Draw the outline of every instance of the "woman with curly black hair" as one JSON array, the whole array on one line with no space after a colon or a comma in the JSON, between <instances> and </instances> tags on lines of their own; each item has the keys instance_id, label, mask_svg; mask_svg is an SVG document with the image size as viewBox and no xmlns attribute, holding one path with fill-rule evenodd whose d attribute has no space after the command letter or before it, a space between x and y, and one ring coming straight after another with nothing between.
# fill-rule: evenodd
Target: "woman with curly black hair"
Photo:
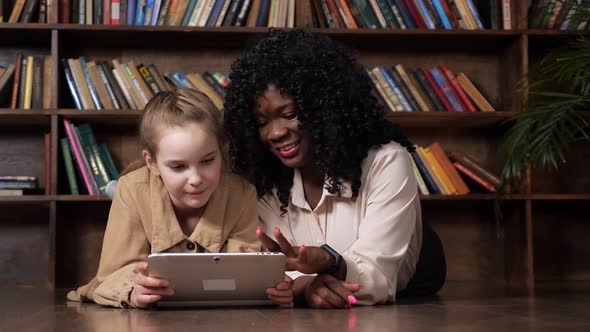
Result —
<instances>
[{"instance_id":1,"label":"woman with curly black hair","mask_svg":"<svg viewBox=\"0 0 590 332\"><path fill-rule=\"evenodd\" d=\"M440 241L430 228L422 225L420 202L410 154L405 150L413 148L397 126L383 119L383 110L372 95L368 79L349 51L337 45L327 37L300 30L287 31L271 30L268 34L244 51L231 67L231 82L227 91L224 120L230 139L230 151L234 171L247 177L257 188L261 226L256 233L270 251L281 251L287 255L287 270L299 270L292 289L299 301L313 307L330 308L349 307L353 304L375 304L395 301L396 295L434 294L443 286L446 269Z\"/></svg>"}]
</instances>

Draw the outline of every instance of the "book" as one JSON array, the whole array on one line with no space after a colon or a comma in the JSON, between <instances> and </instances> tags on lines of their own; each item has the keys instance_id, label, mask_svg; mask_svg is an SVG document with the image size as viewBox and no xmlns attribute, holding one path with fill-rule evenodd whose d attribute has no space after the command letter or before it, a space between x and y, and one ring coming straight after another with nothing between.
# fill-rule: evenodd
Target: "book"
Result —
<instances>
[{"instance_id":1,"label":"book","mask_svg":"<svg viewBox=\"0 0 590 332\"><path fill-rule=\"evenodd\" d=\"M470 179L477 183L487 190L491 192L495 192L496 191L495 187L475 174L469 169L460 163L458 162L454 162L453 164L457 169L460 172Z\"/></svg>"},{"instance_id":2,"label":"book","mask_svg":"<svg viewBox=\"0 0 590 332\"><path fill-rule=\"evenodd\" d=\"M456 189L457 194L466 194L470 192L469 188L467 186L448 157L446 153L438 142L433 142L428 148L432 153Z\"/></svg>"},{"instance_id":3,"label":"book","mask_svg":"<svg viewBox=\"0 0 590 332\"><path fill-rule=\"evenodd\" d=\"M71 148L67 138L61 138L60 141L60 146L64 163L69 187L71 195L78 195L80 194L76 180L73 163L72 156Z\"/></svg>"},{"instance_id":4,"label":"book","mask_svg":"<svg viewBox=\"0 0 590 332\"><path fill-rule=\"evenodd\" d=\"M467 77L464 73L459 73L456 77L459 84L469 96L481 111L486 112L495 112L495 110L492 106Z\"/></svg>"},{"instance_id":5,"label":"book","mask_svg":"<svg viewBox=\"0 0 590 332\"><path fill-rule=\"evenodd\" d=\"M495 187L499 187L501 184L499 177L490 170L486 168L476 161L474 158L463 152L449 152L449 158L455 162L458 162L478 176L488 182Z\"/></svg>"}]
</instances>

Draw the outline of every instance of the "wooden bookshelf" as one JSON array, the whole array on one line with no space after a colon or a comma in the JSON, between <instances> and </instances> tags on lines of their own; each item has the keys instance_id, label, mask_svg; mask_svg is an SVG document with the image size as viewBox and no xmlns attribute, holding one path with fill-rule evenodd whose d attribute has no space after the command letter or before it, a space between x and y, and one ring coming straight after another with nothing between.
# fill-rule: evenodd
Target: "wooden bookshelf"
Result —
<instances>
[{"instance_id":1,"label":"wooden bookshelf","mask_svg":"<svg viewBox=\"0 0 590 332\"><path fill-rule=\"evenodd\" d=\"M44 183L44 162L50 163L51 195L0 197L0 205L6 213L0 214L0 241L16 238L22 242L10 241L9 252L20 253L32 235L48 254L37 257L26 253L16 255L22 257L23 265L10 266L14 282L47 283L52 286L69 287L88 281L95 271L110 203L106 196L69 195L63 162L56 144L64 135L62 119L66 118L77 124L91 123L98 140L107 144L119 169L139 157L136 125L142 111L103 111L75 110L59 61L63 57L85 56L90 60L132 59L137 63L155 63L161 71L181 70L186 71L216 70L228 71L232 62L249 39L265 32L266 28L225 27L221 28L154 27L57 24L0 24L0 64L13 63L16 53L50 55L55 69L51 86L52 104L49 110L12 110L0 107L0 174L17 172L36 176ZM454 71L463 71L475 82L498 112L492 113L389 113L385 119L399 124L412 141L423 146L438 140L446 150L462 150L474 156L497 173L503 168L496 155L506 130L502 123L520 113L527 92L517 89L517 83L528 70L529 64L549 49L574 40L581 33L566 31L526 30L527 2L513 1L514 30L476 31L455 30L327 29L309 29L329 36L351 48L362 64L368 66L403 64L408 67L447 65ZM503 281L508 286L533 290L535 279L548 280L557 275L566 280L590 275L588 264L576 264L573 259L562 262L560 274L551 269L551 262L538 257L534 253L548 253L556 244L543 241L549 236L536 228L553 230L557 241L584 241L590 226L580 223L585 202L590 200L590 177L584 167L590 160L589 144L576 145L562 173L548 175L532 170L525 178L524 191L511 195L477 192L459 196L430 195L421 197L424 220L432 224L441 236L447 255L449 280ZM52 149L46 161L43 152L43 133L51 133ZM589 251L581 246L573 246L570 254L585 258ZM29 277L31 264L46 273L34 278ZM499 205L503 219L499 232L495 210ZM558 220L563 215L564 223L557 226ZM575 233L567 224L575 225Z\"/></svg>"}]
</instances>

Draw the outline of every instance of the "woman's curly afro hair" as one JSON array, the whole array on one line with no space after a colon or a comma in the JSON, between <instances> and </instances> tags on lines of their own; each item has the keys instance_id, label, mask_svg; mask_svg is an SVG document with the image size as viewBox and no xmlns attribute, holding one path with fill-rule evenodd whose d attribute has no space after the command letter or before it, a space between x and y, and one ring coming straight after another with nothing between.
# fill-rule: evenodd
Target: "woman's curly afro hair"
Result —
<instances>
[{"instance_id":1,"label":"woman's curly afro hair","mask_svg":"<svg viewBox=\"0 0 590 332\"><path fill-rule=\"evenodd\" d=\"M313 158L318 169L326 174L328 179L325 188L331 193L340 194L342 181L350 181L354 200L358 196L361 180L361 164L371 148L395 141L411 149L411 145L401 133L397 126L383 119L383 110L372 95L367 76L348 50L341 47L327 37L302 30L283 31L271 29L266 35L244 51L231 66L231 82L226 93L224 123L230 142L230 152L233 170L247 177L256 187L258 196L262 196L276 189L281 203L281 211L286 211L293 179L293 170L283 165L260 140L254 110L257 98L261 96L270 84L275 84L284 96L294 98L301 128L311 136Z\"/></svg>"}]
</instances>

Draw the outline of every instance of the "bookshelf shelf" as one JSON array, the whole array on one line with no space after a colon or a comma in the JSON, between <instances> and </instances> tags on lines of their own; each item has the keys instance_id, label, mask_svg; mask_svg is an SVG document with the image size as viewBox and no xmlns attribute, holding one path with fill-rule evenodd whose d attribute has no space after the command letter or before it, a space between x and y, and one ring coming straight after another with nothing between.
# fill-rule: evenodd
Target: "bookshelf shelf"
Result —
<instances>
[{"instance_id":1,"label":"bookshelf shelf","mask_svg":"<svg viewBox=\"0 0 590 332\"><path fill-rule=\"evenodd\" d=\"M141 115L141 111L133 110L83 110L61 109L55 112L56 114L74 121L81 122L81 121L99 124L118 125L137 125L138 122Z\"/></svg>"},{"instance_id":2,"label":"bookshelf shelf","mask_svg":"<svg viewBox=\"0 0 590 332\"><path fill-rule=\"evenodd\" d=\"M54 200L54 196L46 195L27 195L23 196L0 196L0 205L13 204L25 204L30 205L28 204L36 205L38 204L45 205L49 203Z\"/></svg>"},{"instance_id":3,"label":"bookshelf shelf","mask_svg":"<svg viewBox=\"0 0 590 332\"><path fill-rule=\"evenodd\" d=\"M531 194L528 199L535 201L581 201L590 200L590 194Z\"/></svg>"},{"instance_id":4,"label":"bookshelf shelf","mask_svg":"<svg viewBox=\"0 0 590 332\"><path fill-rule=\"evenodd\" d=\"M491 193L473 193L475 194L455 195L421 195L420 197L421 201L493 201L498 199L498 195ZM509 200L520 201L527 199L527 195L518 194L513 195L503 195L499 197L499 200L505 201Z\"/></svg>"},{"instance_id":5,"label":"bookshelf shelf","mask_svg":"<svg viewBox=\"0 0 590 332\"><path fill-rule=\"evenodd\" d=\"M15 110L9 109L0 109L0 126L16 126L29 125L38 126L36 125L45 126L50 126L51 121L50 116L52 112L48 110L23 110L19 109Z\"/></svg>"},{"instance_id":6,"label":"bookshelf shelf","mask_svg":"<svg viewBox=\"0 0 590 332\"><path fill-rule=\"evenodd\" d=\"M87 202L111 202L111 200L108 196L100 195L54 195L56 196L52 196L52 200L54 200L58 202L82 202L80 203Z\"/></svg>"},{"instance_id":7,"label":"bookshelf shelf","mask_svg":"<svg viewBox=\"0 0 590 332\"><path fill-rule=\"evenodd\" d=\"M516 112L480 112L476 113L460 112L394 112L392 113L387 113L385 117L388 120L398 124L403 127L453 127L457 128L464 127L476 128L481 127L496 127L504 121L511 118L519 113Z\"/></svg>"}]
</instances>

